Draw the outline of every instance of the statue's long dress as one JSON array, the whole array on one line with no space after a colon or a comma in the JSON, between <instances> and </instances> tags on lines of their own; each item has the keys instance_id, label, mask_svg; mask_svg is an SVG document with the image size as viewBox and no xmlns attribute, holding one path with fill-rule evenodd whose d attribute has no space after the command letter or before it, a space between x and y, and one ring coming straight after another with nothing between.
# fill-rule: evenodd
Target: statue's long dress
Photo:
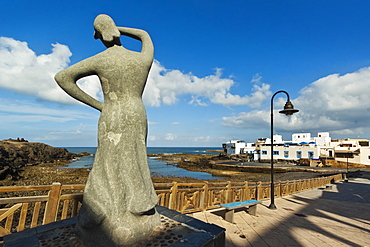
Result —
<instances>
[{"instance_id":1,"label":"statue's long dress","mask_svg":"<svg viewBox=\"0 0 370 247\"><path fill-rule=\"evenodd\" d=\"M97 61L95 66L99 76L104 94L104 104L99 121L98 130L98 146L92 170L88 177L77 229L82 234L97 234L96 228L105 231L108 238L112 238L115 244L130 243L130 239L139 234L143 236L148 235L159 222L159 215L153 210L158 200L150 176L147 160L146 140L147 134L147 121L146 112L141 98L151 63L143 64L140 53L133 52L119 46L108 49L90 59Z\"/></svg>"}]
</instances>

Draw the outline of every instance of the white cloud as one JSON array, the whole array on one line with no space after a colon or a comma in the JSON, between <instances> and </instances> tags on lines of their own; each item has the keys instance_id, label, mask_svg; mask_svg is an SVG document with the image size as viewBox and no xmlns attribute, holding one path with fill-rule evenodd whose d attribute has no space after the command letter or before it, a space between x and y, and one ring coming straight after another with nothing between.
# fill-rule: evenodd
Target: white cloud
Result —
<instances>
[{"instance_id":1,"label":"white cloud","mask_svg":"<svg viewBox=\"0 0 370 247\"><path fill-rule=\"evenodd\" d=\"M47 106L36 103L31 102L24 100L19 100L13 99L10 101L6 99L0 99L0 111L7 114L11 114L7 118L3 118L2 121L8 121L11 119L10 116L17 116L21 119L23 119L32 122L37 121L37 118L42 116L47 119L51 120L54 119L59 121L57 122L63 122L72 120L77 119L87 119L96 118L96 115L91 116L91 114L85 112L73 110L65 109L53 109ZM42 118L39 119L42 121Z\"/></svg>"},{"instance_id":2,"label":"white cloud","mask_svg":"<svg viewBox=\"0 0 370 247\"><path fill-rule=\"evenodd\" d=\"M190 103L188 104L192 105L207 106L208 106L208 104L204 102L196 96L191 95L193 96L191 96L192 100L188 102Z\"/></svg>"},{"instance_id":3,"label":"white cloud","mask_svg":"<svg viewBox=\"0 0 370 247\"><path fill-rule=\"evenodd\" d=\"M167 133L164 138L164 140L168 141L172 141L177 139L177 136L172 133Z\"/></svg>"},{"instance_id":4,"label":"white cloud","mask_svg":"<svg viewBox=\"0 0 370 247\"><path fill-rule=\"evenodd\" d=\"M365 109L369 108L370 98L366 89L370 86L370 67L366 67L355 72L346 74L341 76L338 74L333 74L322 78L314 82L300 92L302 96L297 99L297 102L306 102L307 110L316 111L319 109L331 112L337 111L352 110L362 111Z\"/></svg>"},{"instance_id":5,"label":"white cloud","mask_svg":"<svg viewBox=\"0 0 370 247\"><path fill-rule=\"evenodd\" d=\"M51 143L49 142L55 143L55 146L70 146L76 146L76 141L81 142L77 145L81 145L80 143L83 143L87 146L96 146L96 133L95 129L91 129L84 124L80 124L76 126L71 126L71 128L61 129L51 129L43 131L37 132L36 136L32 136L32 141L46 142Z\"/></svg>"},{"instance_id":6,"label":"white cloud","mask_svg":"<svg viewBox=\"0 0 370 247\"><path fill-rule=\"evenodd\" d=\"M173 122L170 124L175 125L179 125L181 123L179 122Z\"/></svg>"},{"instance_id":7,"label":"white cloud","mask_svg":"<svg viewBox=\"0 0 370 247\"><path fill-rule=\"evenodd\" d=\"M85 92L93 97L98 100L103 101L104 98L100 82L98 76L94 75L93 75L81 79L77 81L77 85Z\"/></svg>"},{"instance_id":8,"label":"white cloud","mask_svg":"<svg viewBox=\"0 0 370 247\"><path fill-rule=\"evenodd\" d=\"M16 100L14 99L8 100L0 98L0 115L1 119L0 134L2 138L17 137L23 137L32 141L45 141L49 144L57 145L71 145L94 146L96 142L96 122L99 113L96 111L81 111L65 109L54 109L47 105L43 105L23 100ZM76 122L81 124L71 130L71 125L76 125Z\"/></svg>"},{"instance_id":9,"label":"white cloud","mask_svg":"<svg viewBox=\"0 0 370 247\"><path fill-rule=\"evenodd\" d=\"M274 114L274 129L290 131L290 132L303 130L308 132L327 131L336 134L341 135L360 134L365 133L365 128L369 132L370 110L370 98L368 95L368 89L370 86L370 67L366 67L352 73L348 73L344 75L334 74L324 77L312 83L300 91L300 96L295 99L291 99L294 106L301 111L290 117L283 116L276 111ZM253 111L247 113L243 112L237 115L223 118L223 124L227 126L245 128L268 128L270 125L270 109ZM283 94L282 97L275 100L274 107L278 108L282 108L286 99Z\"/></svg>"},{"instance_id":10,"label":"white cloud","mask_svg":"<svg viewBox=\"0 0 370 247\"><path fill-rule=\"evenodd\" d=\"M155 135L150 135L147 137L148 141L156 141L156 139L157 139Z\"/></svg>"},{"instance_id":11,"label":"white cloud","mask_svg":"<svg viewBox=\"0 0 370 247\"><path fill-rule=\"evenodd\" d=\"M2 124L24 123L38 123L47 121L50 122L54 122L63 123L74 120L73 118L63 117L57 117L41 115L18 115L10 114L8 115L2 115Z\"/></svg>"},{"instance_id":12,"label":"white cloud","mask_svg":"<svg viewBox=\"0 0 370 247\"><path fill-rule=\"evenodd\" d=\"M52 53L37 55L29 48L27 43L15 40L11 38L4 37L0 37L0 87L20 93L24 94L33 95L40 99L62 103L75 104L78 102L65 93L57 84L54 79L54 75L59 71L67 67L70 61L69 58L72 54L67 46L60 44L52 44ZM97 99L102 99L101 95L100 84L96 76L88 77L78 81L78 85L86 92Z\"/></svg>"},{"instance_id":13,"label":"white cloud","mask_svg":"<svg viewBox=\"0 0 370 247\"><path fill-rule=\"evenodd\" d=\"M197 142L208 142L213 139L212 138L211 136L197 136L199 137L194 137L190 138L192 141Z\"/></svg>"},{"instance_id":14,"label":"white cloud","mask_svg":"<svg viewBox=\"0 0 370 247\"><path fill-rule=\"evenodd\" d=\"M268 84L260 83L260 80L254 80L251 96L247 96L234 95L230 93L230 89L235 83L231 78L222 78L222 70L217 68L215 74L206 76L202 78L197 77L191 73L186 74L178 70L173 70L167 69L157 61L154 61L144 93L143 99L146 105L158 107L163 104L170 105L174 104L178 101L180 96L187 95L191 95L191 100L189 104L204 106L208 105L209 103L227 105L225 106L240 105L248 105L252 107L257 107L272 93L269 91L270 87Z\"/></svg>"},{"instance_id":15,"label":"white cloud","mask_svg":"<svg viewBox=\"0 0 370 247\"><path fill-rule=\"evenodd\" d=\"M0 115L1 119L0 134L3 138L23 137L31 141L45 141L49 144L59 146L69 145L70 146L94 146L96 142L96 124L99 112L94 110L88 111L81 111L62 108L51 108L54 106L31 102L26 100L6 99L0 98Z\"/></svg>"},{"instance_id":16,"label":"white cloud","mask_svg":"<svg viewBox=\"0 0 370 247\"><path fill-rule=\"evenodd\" d=\"M362 133L364 133L363 128L358 128L354 129L343 129L330 132L333 134L340 135L353 135L351 136L356 135Z\"/></svg>"},{"instance_id":17,"label":"white cloud","mask_svg":"<svg viewBox=\"0 0 370 247\"><path fill-rule=\"evenodd\" d=\"M5 119L0 129L0 134L2 139L9 138L23 137L28 140L33 141L44 141L48 144L56 146L94 146L96 142L96 127L90 127L89 129L78 127L78 129L70 129L69 119L45 116L2 116L2 119Z\"/></svg>"},{"instance_id":18,"label":"white cloud","mask_svg":"<svg viewBox=\"0 0 370 247\"><path fill-rule=\"evenodd\" d=\"M238 105L248 105L252 107L259 107L261 102L265 100L270 94L269 85L260 82L260 76L258 75L252 79L252 92L250 96L233 95L230 90L235 83L231 78L222 78L222 70L217 68L215 74L210 75L200 78L190 73L184 73L178 70L173 70L167 69L157 61L154 61L143 96L143 100L146 105L157 107L163 105L171 105L176 103L181 96L188 95L192 98L188 103L194 105L205 106L211 103L229 106ZM54 79L54 75L59 71L67 67L70 61L69 59L72 54L67 45L57 44L52 44L52 53L37 55L29 48L27 43L4 37L0 37L0 87L20 93L32 95L40 99L57 102L65 104L78 103L78 102L65 93L57 84ZM78 81L77 83L86 93L99 100L103 99L100 83L97 76L89 76Z\"/></svg>"},{"instance_id":19,"label":"white cloud","mask_svg":"<svg viewBox=\"0 0 370 247\"><path fill-rule=\"evenodd\" d=\"M148 125L155 125L160 124L158 122L148 121Z\"/></svg>"}]
</instances>

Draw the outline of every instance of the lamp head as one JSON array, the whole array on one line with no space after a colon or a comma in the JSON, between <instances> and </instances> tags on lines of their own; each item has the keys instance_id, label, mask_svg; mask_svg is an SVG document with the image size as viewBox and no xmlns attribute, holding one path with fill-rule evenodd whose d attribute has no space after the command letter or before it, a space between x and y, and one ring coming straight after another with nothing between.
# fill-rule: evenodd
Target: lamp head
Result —
<instances>
[{"instance_id":1,"label":"lamp head","mask_svg":"<svg viewBox=\"0 0 370 247\"><path fill-rule=\"evenodd\" d=\"M279 113L284 114L287 116L291 116L293 114L297 112L299 112L299 110L295 109L294 108L293 104L289 101L287 101L284 107L284 110L279 111Z\"/></svg>"}]
</instances>

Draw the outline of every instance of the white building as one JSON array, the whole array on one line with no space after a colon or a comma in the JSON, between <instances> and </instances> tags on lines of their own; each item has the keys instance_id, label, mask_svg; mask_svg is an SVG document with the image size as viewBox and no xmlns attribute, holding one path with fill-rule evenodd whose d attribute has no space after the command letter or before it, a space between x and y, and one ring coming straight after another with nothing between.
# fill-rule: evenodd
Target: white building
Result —
<instances>
[{"instance_id":1,"label":"white building","mask_svg":"<svg viewBox=\"0 0 370 247\"><path fill-rule=\"evenodd\" d=\"M276 144L283 144L284 142L282 138L282 135L273 135L273 143ZM263 143L267 144L271 144L271 138L265 138L265 142Z\"/></svg>"},{"instance_id":2,"label":"white building","mask_svg":"<svg viewBox=\"0 0 370 247\"><path fill-rule=\"evenodd\" d=\"M254 154L255 148L255 143L246 143L246 145L244 149L244 153L247 154L247 153L250 154Z\"/></svg>"},{"instance_id":3,"label":"white building","mask_svg":"<svg viewBox=\"0 0 370 247\"><path fill-rule=\"evenodd\" d=\"M227 142L222 144L222 146L224 150L225 153L231 155L244 154L245 150L246 144L244 141L240 140L231 140Z\"/></svg>"},{"instance_id":4,"label":"white building","mask_svg":"<svg viewBox=\"0 0 370 247\"><path fill-rule=\"evenodd\" d=\"M331 139L329 133L330 132L319 132L317 136L318 137L311 137L311 133L296 133L292 134L292 141L293 143L304 144L310 144L314 143L319 146L329 146L331 141Z\"/></svg>"},{"instance_id":5,"label":"white building","mask_svg":"<svg viewBox=\"0 0 370 247\"><path fill-rule=\"evenodd\" d=\"M305 159L319 159L323 156L327 157L334 157L334 149L330 145L331 140L329 132L319 132L317 137L311 137L311 133L296 133L292 134L292 141L283 141L281 135L274 135L274 151L273 158L275 159L298 160L302 158ZM271 141L268 137L263 145L258 145L257 152L256 150L255 160L266 160L271 158Z\"/></svg>"},{"instance_id":6,"label":"white building","mask_svg":"<svg viewBox=\"0 0 370 247\"><path fill-rule=\"evenodd\" d=\"M311 133L293 133L291 141L284 141L281 135L273 135L274 150L273 159L288 160L311 159L315 160L322 159L334 159L338 161L359 164L370 165L370 149L369 140L363 139L354 139L332 140L330 136L329 132L319 132L316 137L311 137ZM254 161L265 160L269 160L271 157L271 138L259 138L257 142L253 143L245 143L244 141L236 140L227 142L223 144L224 151L228 154L254 154Z\"/></svg>"},{"instance_id":7,"label":"white building","mask_svg":"<svg viewBox=\"0 0 370 247\"><path fill-rule=\"evenodd\" d=\"M298 160L302 158L307 159L319 159L320 157L320 147L319 147L315 145L298 145L294 144L292 145L286 144L282 144L284 145L274 145L273 150L273 159L286 160ZM262 145L258 151L258 155L254 159L261 160L267 160L271 159L271 145Z\"/></svg>"},{"instance_id":8,"label":"white building","mask_svg":"<svg viewBox=\"0 0 370 247\"><path fill-rule=\"evenodd\" d=\"M295 143L308 143L312 141L311 136L311 134L309 133L294 133L296 134L292 134L292 142Z\"/></svg>"},{"instance_id":9,"label":"white building","mask_svg":"<svg viewBox=\"0 0 370 247\"><path fill-rule=\"evenodd\" d=\"M367 165L370 165L370 154L369 141L365 139L345 139L343 140L338 140L331 142L331 146L334 146L335 158L338 161L352 163Z\"/></svg>"},{"instance_id":10,"label":"white building","mask_svg":"<svg viewBox=\"0 0 370 247\"><path fill-rule=\"evenodd\" d=\"M313 138L314 142L319 146L330 146L331 138L329 134L329 132L320 132L319 131L318 136Z\"/></svg>"}]
</instances>

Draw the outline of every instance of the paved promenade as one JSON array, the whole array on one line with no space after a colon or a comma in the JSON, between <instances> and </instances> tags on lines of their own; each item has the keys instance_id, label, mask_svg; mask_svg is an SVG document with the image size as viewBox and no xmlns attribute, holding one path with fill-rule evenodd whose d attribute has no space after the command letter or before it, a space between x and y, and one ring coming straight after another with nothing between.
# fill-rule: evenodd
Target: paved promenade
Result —
<instances>
[{"instance_id":1,"label":"paved promenade","mask_svg":"<svg viewBox=\"0 0 370 247\"><path fill-rule=\"evenodd\" d=\"M264 201L258 207L256 216L251 216L243 210L236 211L235 216L235 225L223 220L224 210L218 209L195 213L192 216L206 222L215 224L220 226L226 228L226 247L265 246L316 246L320 247L331 246L370 246L370 172L364 172L356 178L350 178L348 183L342 182L336 183L331 190L321 188L295 194L282 198L276 198L275 203L278 210L271 210L267 208L270 203L269 200Z\"/></svg>"}]
</instances>

